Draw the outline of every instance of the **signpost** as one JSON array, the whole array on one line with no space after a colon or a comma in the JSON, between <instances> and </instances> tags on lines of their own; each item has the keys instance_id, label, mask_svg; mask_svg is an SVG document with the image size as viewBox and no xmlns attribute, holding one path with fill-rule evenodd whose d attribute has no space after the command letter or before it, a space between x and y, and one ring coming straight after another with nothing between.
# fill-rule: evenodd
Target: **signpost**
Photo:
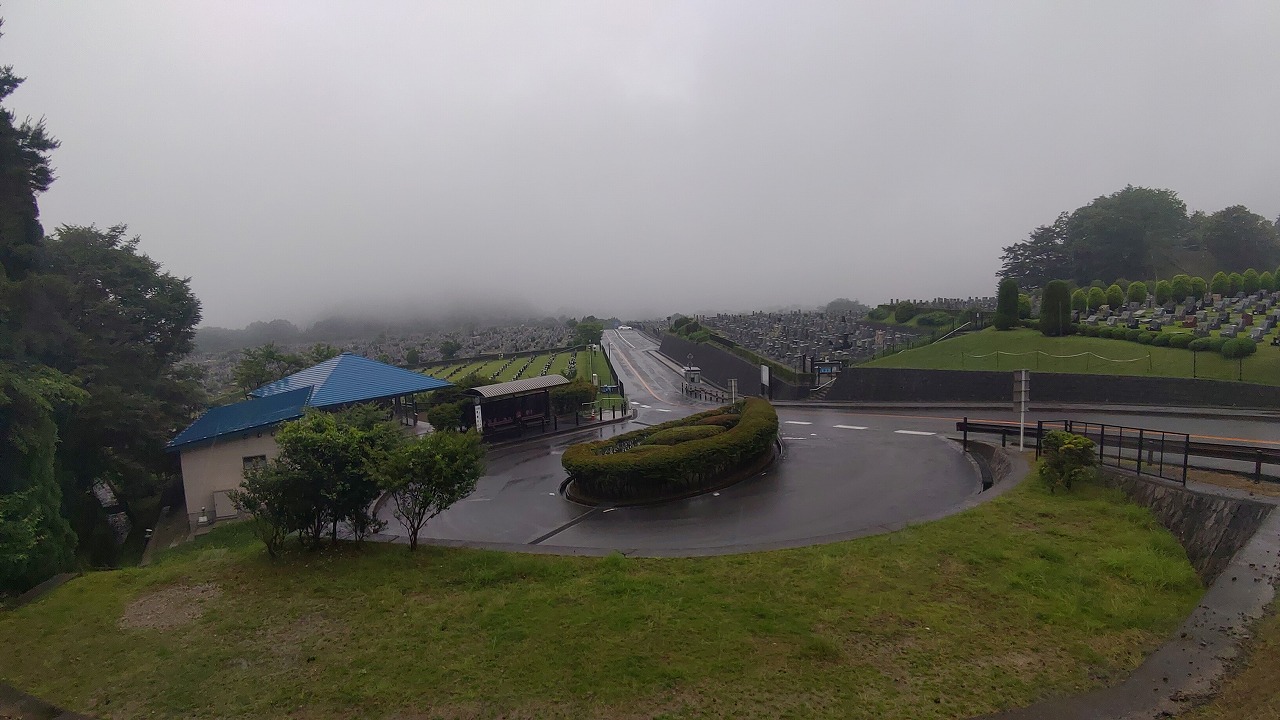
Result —
<instances>
[{"instance_id":1,"label":"signpost","mask_svg":"<svg viewBox=\"0 0 1280 720\"><path fill-rule=\"evenodd\" d=\"M731 404L736 404L737 386L737 378L730 378L728 381L729 390L731 395Z\"/></svg>"},{"instance_id":2,"label":"signpost","mask_svg":"<svg viewBox=\"0 0 1280 720\"><path fill-rule=\"evenodd\" d=\"M1013 396L1014 403L1019 409L1020 414L1019 427L1019 449L1021 452L1024 448L1025 422L1025 416L1030 394L1030 371L1025 369L1015 371L1014 375Z\"/></svg>"}]
</instances>

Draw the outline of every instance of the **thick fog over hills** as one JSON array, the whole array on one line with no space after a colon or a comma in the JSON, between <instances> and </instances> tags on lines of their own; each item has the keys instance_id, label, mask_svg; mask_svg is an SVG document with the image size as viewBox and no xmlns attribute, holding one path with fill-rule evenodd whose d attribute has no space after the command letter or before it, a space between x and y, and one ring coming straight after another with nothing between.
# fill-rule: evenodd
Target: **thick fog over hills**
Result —
<instances>
[{"instance_id":1,"label":"thick fog over hills","mask_svg":"<svg viewBox=\"0 0 1280 720\"><path fill-rule=\"evenodd\" d=\"M52 156L60 178L40 200L43 225L128 223L143 249L178 276L190 276L208 325L235 326L280 317L306 324L335 313L417 315L474 304L527 308L530 313L633 317L823 302L842 296L876 302L898 297L992 295L1001 250L1059 214L1131 184L1175 190L1193 211L1242 204L1270 219L1280 214L1280 185L1278 3L1112 2L1029 3L1021 1L977 3L505 2L429 3L199 2L5 3L0 58L29 79L10 100L19 115L44 116L63 146Z\"/></svg>"}]
</instances>

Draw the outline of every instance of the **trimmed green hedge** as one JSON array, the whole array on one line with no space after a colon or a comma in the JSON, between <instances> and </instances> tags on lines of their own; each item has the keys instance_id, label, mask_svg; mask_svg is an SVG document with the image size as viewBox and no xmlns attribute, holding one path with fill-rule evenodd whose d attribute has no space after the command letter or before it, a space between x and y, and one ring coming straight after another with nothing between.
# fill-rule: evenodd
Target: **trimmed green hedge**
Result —
<instances>
[{"instance_id":1,"label":"trimmed green hedge","mask_svg":"<svg viewBox=\"0 0 1280 720\"><path fill-rule=\"evenodd\" d=\"M563 453L562 463L578 494L602 501L635 501L677 496L710 488L726 476L750 465L769 452L778 435L778 417L771 404L761 398L747 398L734 406L716 409L599 441L572 445ZM640 445L651 437L674 428L710 428L697 423L705 419L726 414L738 415L738 422L731 428L702 439L692 439L673 445Z\"/></svg>"},{"instance_id":2,"label":"trimmed green hedge","mask_svg":"<svg viewBox=\"0 0 1280 720\"><path fill-rule=\"evenodd\" d=\"M698 421L698 425L708 425L721 426L727 428L734 426L739 421L739 416L735 414L719 414L706 417Z\"/></svg>"},{"instance_id":3,"label":"trimmed green hedge","mask_svg":"<svg viewBox=\"0 0 1280 720\"><path fill-rule=\"evenodd\" d=\"M723 433L727 429L717 425L700 425L675 427L655 433L642 441L642 445L674 445L692 440L702 439Z\"/></svg>"}]
</instances>

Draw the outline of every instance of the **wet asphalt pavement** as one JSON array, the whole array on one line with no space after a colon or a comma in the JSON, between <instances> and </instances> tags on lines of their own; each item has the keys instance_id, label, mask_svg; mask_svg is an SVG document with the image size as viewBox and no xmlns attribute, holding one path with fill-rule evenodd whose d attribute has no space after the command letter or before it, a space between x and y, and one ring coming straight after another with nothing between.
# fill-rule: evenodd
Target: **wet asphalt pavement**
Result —
<instances>
[{"instance_id":1,"label":"wet asphalt pavement","mask_svg":"<svg viewBox=\"0 0 1280 720\"><path fill-rule=\"evenodd\" d=\"M833 410L780 408L781 433L786 450L784 457L761 474L713 494L649 507L588 508L566 500L558 491L565 478L559 459L567 445L673 419L714 406L686 399L680 393L680 374L654 354L655 344L636 331L607 331L604 341L637 415L635 421L489 452L487 472L472 495L427 523L422 539L617 550L639 554L687 554L795 545L887 531L916 520L935 517L978 493L981 483L974 467L954 443L943 438L946 428L933 421L932 430L890 415L866 419ZM402 532L386 505L380 511L389 533Z\"/></svg>"}]
</instances>

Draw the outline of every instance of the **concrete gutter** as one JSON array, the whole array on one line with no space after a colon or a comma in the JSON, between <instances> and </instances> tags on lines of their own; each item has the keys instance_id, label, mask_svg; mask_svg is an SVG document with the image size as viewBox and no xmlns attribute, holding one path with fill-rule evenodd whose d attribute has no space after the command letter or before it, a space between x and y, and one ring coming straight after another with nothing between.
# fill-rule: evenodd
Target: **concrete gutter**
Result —
<instances>
[{"instance_id":1,"label":"concrete gutter","mask_svg":"<svg viewBox=\"0 0 1280 720\"><path fill-rule=\"evenodd\" d=\"M1280 420L1280 411L1223 407L1208 407L1200 408L1134 405L1094 405L1044 402L1040 403L1032 402L1027 406L1030 411L1045 413L1052 412L1083 412L1121 414L1178 416L1213 419L1256 420ZM773 400L772 404L779 407L810 408L842 410L851 412L877 410L902 410L1009 411L1015 409L1013 403L971 402L894 402L794 401Z\"/></svg>"}]
</instances>

